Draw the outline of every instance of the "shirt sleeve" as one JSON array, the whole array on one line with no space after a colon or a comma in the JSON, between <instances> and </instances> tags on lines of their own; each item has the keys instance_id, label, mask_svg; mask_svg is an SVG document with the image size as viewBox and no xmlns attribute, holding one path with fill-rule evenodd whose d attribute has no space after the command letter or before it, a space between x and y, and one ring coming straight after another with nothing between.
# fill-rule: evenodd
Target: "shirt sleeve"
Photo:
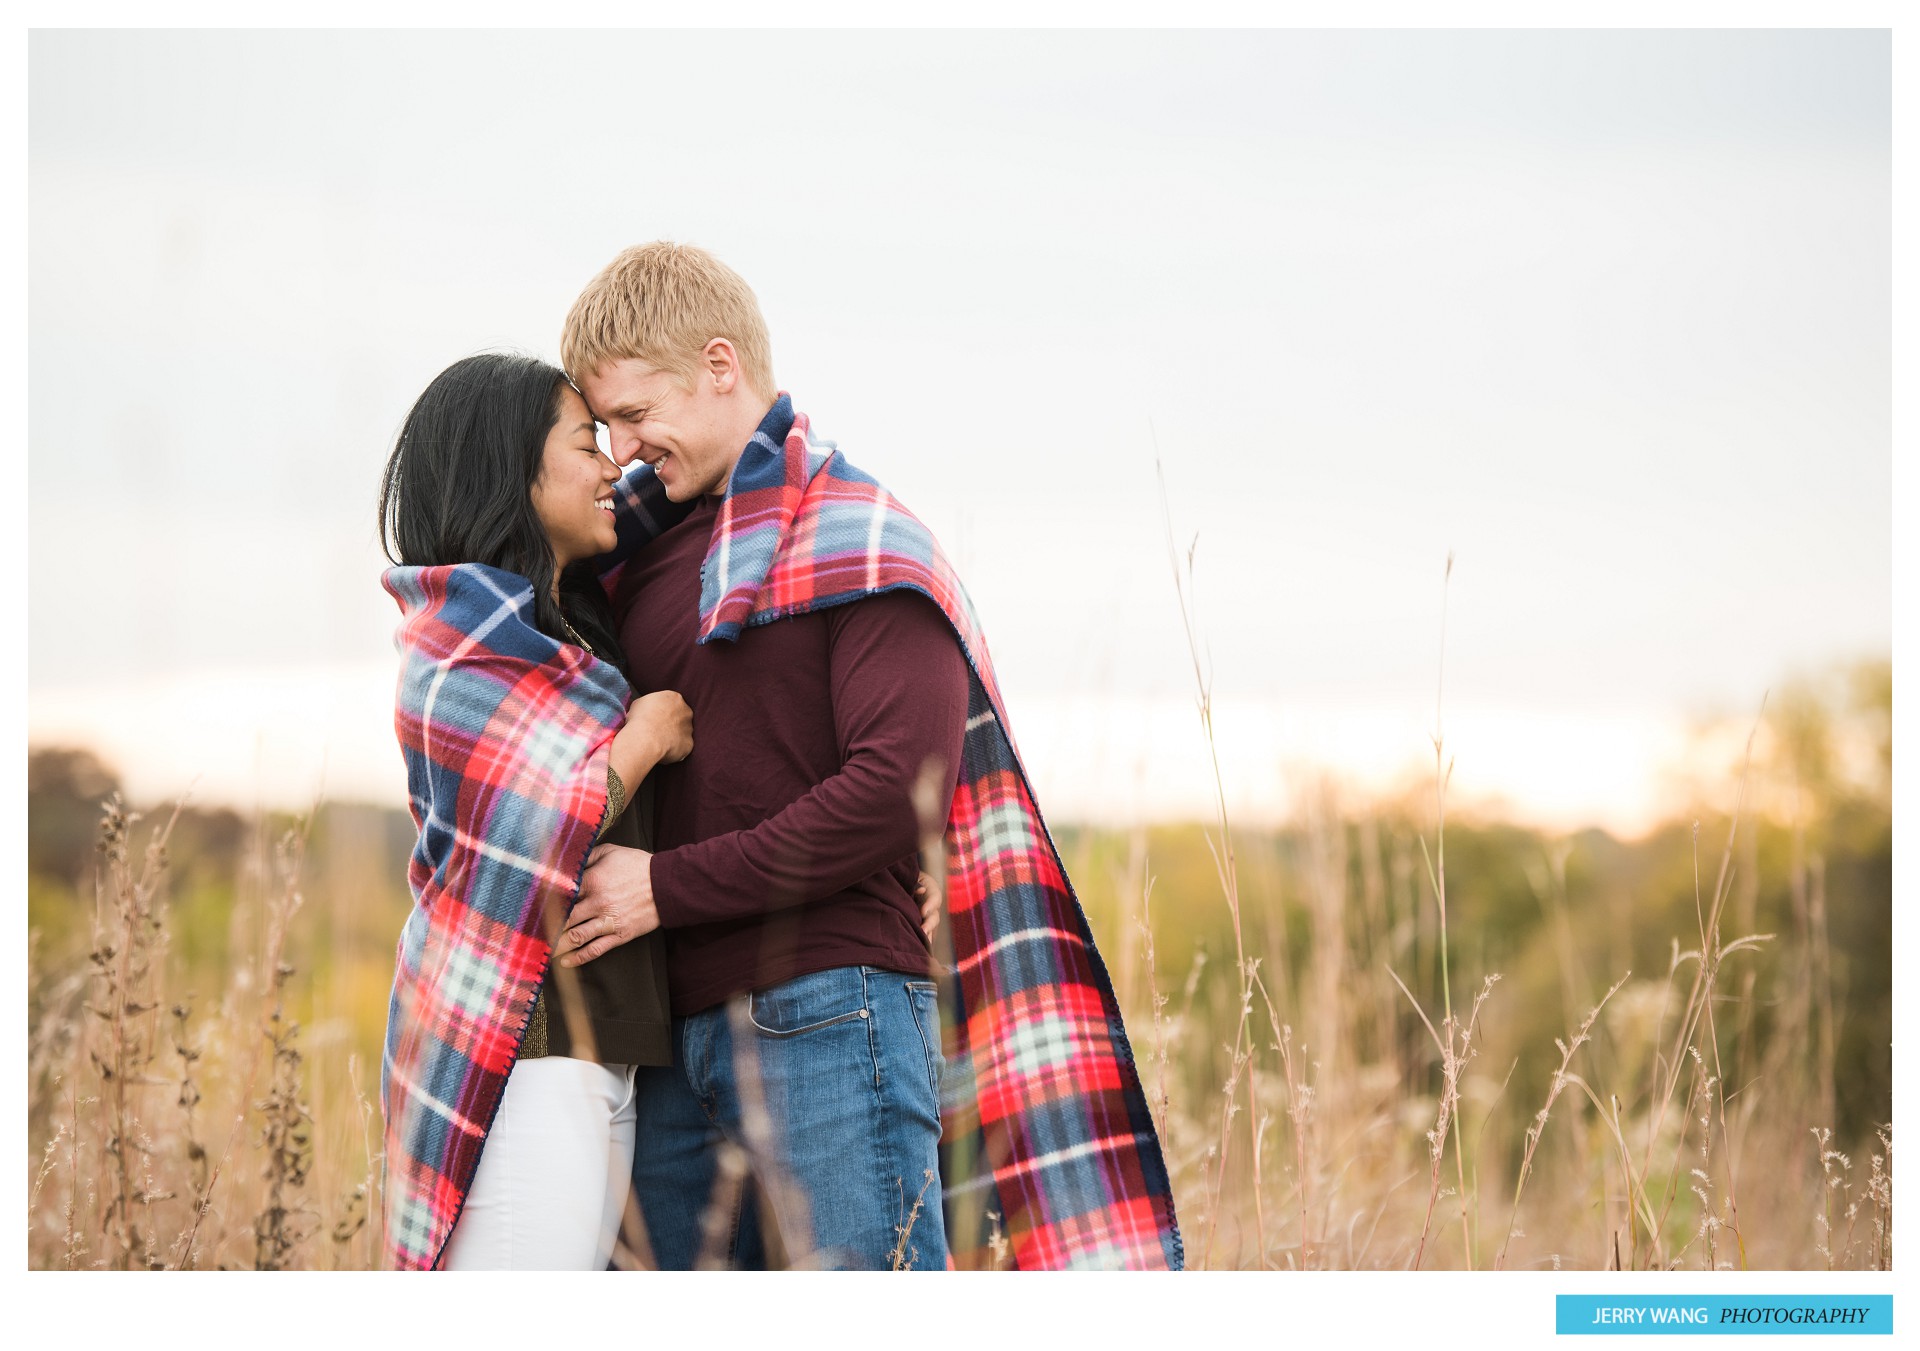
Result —
<instances>
[{"instance_id":1,"label":"shirt sleeve","mask_svg":"<svg viewBox=\"0 0 1920 1351\"><path fill-rule=\"evenodd\" d=\"M951 626L932 601L917 592L899 591L874 596L829 610L829 687L842 768L761 824L654 854L650 878L662 926L672 927L743 918L831 897L917 853L922 832L913 792L930 763L938 775L937 800L945 807L957 781L968 699L967 663Z\"/></svg>"}]
</instances>

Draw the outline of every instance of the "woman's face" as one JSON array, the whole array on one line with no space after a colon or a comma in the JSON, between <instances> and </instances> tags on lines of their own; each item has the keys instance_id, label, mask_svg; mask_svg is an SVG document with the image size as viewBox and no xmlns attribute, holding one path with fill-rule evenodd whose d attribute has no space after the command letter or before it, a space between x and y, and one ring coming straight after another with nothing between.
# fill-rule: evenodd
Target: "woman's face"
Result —
<instances>
[{"instance_id":1,"label":"woman's face","mask_svg":"<svg viewBox=\"0 0 1920 1351\"><path fill-rule=\"evenodd\" d=\"M612 494L620 470L599 449L595 435L595 423L582 399L570 386L562 390L559 416L547 434L541 470L532 488L532 503L552 545L557 569L611 550L617 541L612 514Z\"/></svg>"}]
</instances>

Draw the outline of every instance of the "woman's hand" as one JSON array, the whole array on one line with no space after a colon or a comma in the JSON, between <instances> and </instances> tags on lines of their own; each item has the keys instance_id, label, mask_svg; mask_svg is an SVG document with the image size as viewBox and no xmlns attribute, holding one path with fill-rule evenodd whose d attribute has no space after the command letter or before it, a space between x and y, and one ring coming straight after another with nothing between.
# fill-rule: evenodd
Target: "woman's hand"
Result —
<instances>
[{"instance_id":1,"label":"woman's hand","mask_svg":"<svg viewBox=\"0 0 1920 1351\"><path fill-rule=\"evenodd\" d=\"M602 844L593 850L582 879L580 898L568 916L568 925L553 947L554 960L560 965L574 968L659 927L659 919L651 888L649 852L620 846Z\"/></svg>"},{"instance_id":2,"label":"woman's hand","mask_svg":"<svg viewBox=\"0 0 1920 1351\"><path fill-rule=\"evenodd\" d=\"M661 690L636 698L629 706L627 727L641 727L658 751L657 763L673 763L686 759L693 749L693 726L691 709L679 693L669 690Z\"/></svg>"},{"instance_id":3,"label":"woman's hand","mask_svg":"<svg viewBox=\"0 0 1920 1351\"><path fill-rule=\"evenodd\" d=\"M627 720L614 737L610 750L612 768L630 788L635 788L656 765L684 760L691 752L693 746L691 710L679 693L669 690L654 692L633 700L629 706Z\"/></svg>"}]
</instances>

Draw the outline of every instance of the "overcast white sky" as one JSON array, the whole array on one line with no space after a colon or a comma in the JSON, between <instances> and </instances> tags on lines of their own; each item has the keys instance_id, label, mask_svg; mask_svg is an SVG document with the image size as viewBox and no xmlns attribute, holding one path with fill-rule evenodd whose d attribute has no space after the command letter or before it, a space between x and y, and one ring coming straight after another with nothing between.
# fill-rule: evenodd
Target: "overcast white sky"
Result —
<instances>
[{"instance_id":1,"label":"overcast white sky","mask_svg":"<svg viewBox=\"0 0 1920 1351\"><path fill-rule=\"evenodd\" d=\"M377 586L375 479L406 406L437 370L467 352L505 344L551 356L571 297L620 246L662 236L709 246L755 285L773 332L776 373L821 430L924 517L957 560L981 613L1044 806L1109 820L1206 811L1208 786L1153 473L1156 440L1181 547L1198 535L1197 584L1234 804L1277 814L1318 764L1375 784L1428 755L1444 557L1456 550L1447 649L1447 725L1464 793L1497 793L1540 821L1643 821L1690 714L1751 709L1786 674L1891 649L1890 38L1878 32L1376 33L45 33L29 40L29 721L36 739L93 739L145 794L298 802L314 791L402 802L390 721L393 604Z\"/></svg>"}]
</instances>

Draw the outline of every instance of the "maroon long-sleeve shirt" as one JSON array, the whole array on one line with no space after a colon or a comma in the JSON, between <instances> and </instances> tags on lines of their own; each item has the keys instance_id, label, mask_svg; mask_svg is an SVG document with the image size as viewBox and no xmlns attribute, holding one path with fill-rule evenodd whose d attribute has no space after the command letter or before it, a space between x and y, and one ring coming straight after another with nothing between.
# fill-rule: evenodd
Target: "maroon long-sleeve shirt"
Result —
<instances>
[{"instance_id":1,"label":"maroon long-sleeve shirt","mask_svg":"<svg viewBox=\"0 0 1920 1351\"><path fill-rule=\"evenodd\" d=\"M746 629L736 641L696 645L702 566L719 503L709 496L684 520L628 563L615 597L621 640L637 690L677 689L692 708L695 748L687 761L654 770L658 847L651 864L651 882L666 941L672 1012L695 1013L733 995L832 967L863 964L916 974L927 972L929 957L916 899L920 825L911 795L926 763L937 762L946 803L957 779L968 697L967 664L950 626L931 599L896 591Z\"/></svg>"}]
</instances>

